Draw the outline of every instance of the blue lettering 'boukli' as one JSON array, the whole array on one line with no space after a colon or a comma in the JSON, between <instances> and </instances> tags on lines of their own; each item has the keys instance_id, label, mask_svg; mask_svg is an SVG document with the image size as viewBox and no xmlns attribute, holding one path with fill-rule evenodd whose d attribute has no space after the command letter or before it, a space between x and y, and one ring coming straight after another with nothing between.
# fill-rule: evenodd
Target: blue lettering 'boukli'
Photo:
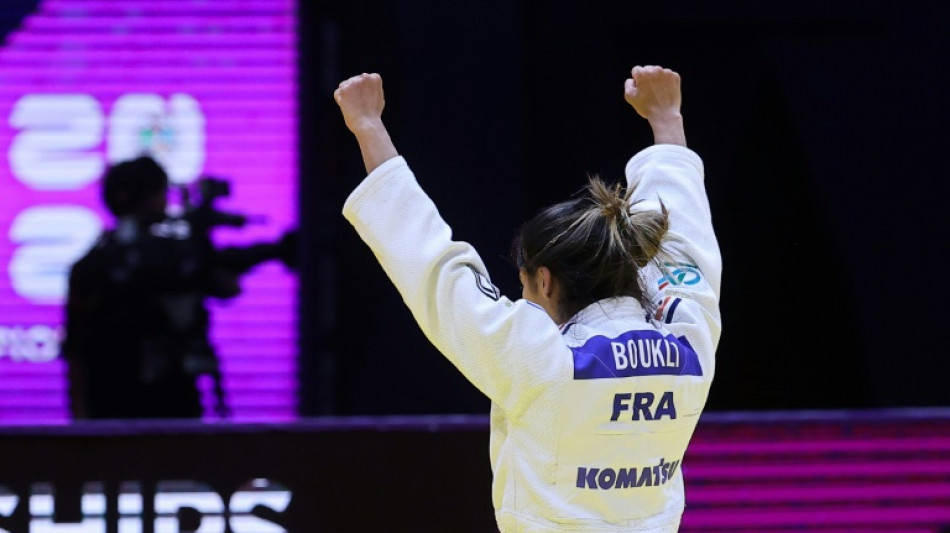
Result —
<instances>
[{"instance_id":1,"label":"blue lettering 'boukli'","mask_svg":"<svg viewBox=\"0 0 950 533\"><path fill-rule=\"evenodd\" d=\"M592 337L581 347L572 348L574 363L574 379L597 379L660 375L683 375L702 376L703 372L696 353L684 337L677 338L672 335L662 335L659 331L629 331L616 338L601 336Z\"/></svg>"}]
</instances>

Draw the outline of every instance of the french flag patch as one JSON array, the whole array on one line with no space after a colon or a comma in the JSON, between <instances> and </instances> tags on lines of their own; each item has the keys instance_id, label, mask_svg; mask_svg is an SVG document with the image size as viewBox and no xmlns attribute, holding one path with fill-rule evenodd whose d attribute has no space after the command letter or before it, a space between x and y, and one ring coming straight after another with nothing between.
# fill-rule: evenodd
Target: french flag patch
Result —
<instances>
[{"instance_id":1,"label":"french flag patch","mask_svg":"<svg viewBox=\"0 0 950 533\"><path fill-rule=\"evenodd\" d=\"M681 298L667 296L662 300L655 313L654 318L667 324L672 322L675 310L681 301Z\"/></svg>"}]
</instances>

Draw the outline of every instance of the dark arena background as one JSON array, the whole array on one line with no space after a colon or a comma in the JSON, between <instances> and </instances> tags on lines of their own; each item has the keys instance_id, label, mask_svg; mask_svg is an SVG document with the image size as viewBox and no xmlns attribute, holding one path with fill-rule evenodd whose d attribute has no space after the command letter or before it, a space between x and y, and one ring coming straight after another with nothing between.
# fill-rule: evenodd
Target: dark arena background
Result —
<instances>
[{"instance_id":1,"label":"dark arena background","mask_svg":"<svg viewBox=\"0 0 950 533\"><path fill-rule=\"evenodd\" d=\"M339 214L344 200L364 174L361 158L330 95L341 80L364 71L383 74L387 99L385 117L395 142L455 233L480 251L495 284L511 298L519 295L517 273L506 257L516 227L538 209L577 192L589 173L618 181L628 157L651 142L650 130L622 99L623 82L635 64L660 64L681 73L688 144L705 159L706 183L724 263L722 300L723 332L710 399L683 465L687 502L681 532L950 532L950 367L945 326L950 191L945 168L950 87L945 65L950 49L946 7L936 2L665 2L278 0L4 0L0 5L0 149L0 394L0 533L496 532L490 497L487 400L427 342L374 258ZM214 230L217 244L243 244L300 228L299 267L263 264L244 277L239 298L210 302L229 419L215 417L212 381L200 383L206 412L201 420L74 421L70 415L66 363L60 351L66 271L109 223L97 183L105 166L146 147L161 157L174 184L190 184L202 175L227 179L233 189L220 208L255 216L256 224Z\"/></svg>"}]
</instances>

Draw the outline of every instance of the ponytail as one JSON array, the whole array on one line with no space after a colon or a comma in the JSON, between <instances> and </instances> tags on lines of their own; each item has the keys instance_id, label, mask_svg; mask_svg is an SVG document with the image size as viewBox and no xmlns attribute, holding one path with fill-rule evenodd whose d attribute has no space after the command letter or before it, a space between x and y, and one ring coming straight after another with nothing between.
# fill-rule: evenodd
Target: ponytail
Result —
<instances>
[{"instance_id":1,"label":"ponytail","mask_svg":"<svg viewBox=\"0 0 950 533\"><path fill-rule=\"evenodd\" d=\"M532 275L541 266L546 266L561 285L559 314L566 319L592 303L602 299L621 296L635 296L648 312L652 306L644 287L640 270L658 259L664 252L662 242L669 228L668 212L662 202L659 211L636 209L637 202L631 202L633 190L625 190L619 183L610 186L594 175L578 197L546 208L524 224L516 236L512 250L516 264Z\"/></svg>"}]
</instances>

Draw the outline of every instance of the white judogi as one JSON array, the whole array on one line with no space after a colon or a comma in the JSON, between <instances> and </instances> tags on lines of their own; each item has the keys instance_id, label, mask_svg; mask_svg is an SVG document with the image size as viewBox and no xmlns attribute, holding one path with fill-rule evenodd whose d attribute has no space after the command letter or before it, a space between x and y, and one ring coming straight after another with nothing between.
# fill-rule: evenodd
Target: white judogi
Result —
<instances>
[{"instance_id":1,"label":"white judogi","mask_svg":"<svg viewBox=\"0 0 950 533\"><path fill-rule=\"evenodd\" d=\"M638 208L659 209L659 198L671 212L667 246L673 255L664 269L647 272L648 288L661 308L650 318L634 297L604 300L587 307L559 328L541 308L525 300L510 301L490 283L484 264L471 245L453 240L451 230L418 184L402 156L392 158L373 171L347 199L343 212L384 268L427 337L492 402L490 459L493 471L493 502L501 532L608 531L676 531L685 505L681 461L704 406L714 373L714 356L721 329L719 302L721 260L705 192L702 160L688 148L672 145L653 145L634 156L626 166L628 186L634 187Z\"/></svg>"}]
</instances>

